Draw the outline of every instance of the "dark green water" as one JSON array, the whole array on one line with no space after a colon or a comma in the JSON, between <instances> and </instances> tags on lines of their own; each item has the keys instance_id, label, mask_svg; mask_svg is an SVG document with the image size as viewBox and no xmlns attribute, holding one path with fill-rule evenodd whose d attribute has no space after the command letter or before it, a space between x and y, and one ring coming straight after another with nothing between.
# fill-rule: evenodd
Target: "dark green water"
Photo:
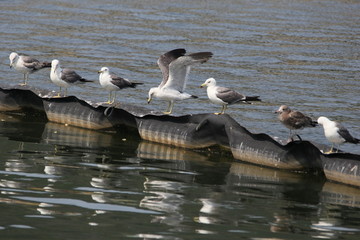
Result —
<instances>
[{"instance_id":1,"label":"dark green water","mask_svg":"<svg viewBox=\"0 0 360 240\"><path fill-rule=\"evenodd\" d=\"M142 141L134 130L123 132L99 132L49 123L38 117L0 114L0 239L284 239L358 239L360 234L360 189L324 181L323 178L304 173L289 173L236 162L227 150L216 148L193 151ZM281 125L273 113L281 104L286 104L315 118L322 115L342 122L356 137L360 136L359 67L360 5L359 1L283 1L279 0L259 1L164 1L158 0L140 1L17 0L0 2L0 83L15 85L22 81L22 75L9 68L8 55L13 51L27 53L41 60L59 59L64 67L70 67L96 83L69 88L69 93L80 98L99 102L107 100L107 93L99 87L97 71L105 65L124 78L145 83L140 88L118 94L118 101L139 105L146 105L147 91L161 82L161 74L156 62L159 55L174 48L185 47L189 52L212 51L215 55L208 63L192 68L187 91L200 99L175 103L174 114L217 112L220 108L209 103L205 91L198 86L210 77L216 78L219 84L233 88L246 95L260 95L264 102L258 104L231 106L226 112L252 132L263 132L281 139L287 139L288 130ZM29 85L48 90L59 90L49 81L49 72L44 70L30 76ZM321 128L302 130L301 138L327 145ZM147 108L160 111L166 108L165 102L155 101ZM360 154L359 145L345 145L340 148L349 152Z\"/></svg>"},{"instance_id":2,"label":"dark green water","mask_svg":"<svg viewBox=\"0 0 360 240\"><path fill-rule=\"evenodd\" d=\"M224 149L215 148L192 151L143 141L134 135L108 132L98 132L51 123L46 123L39 120L35 122L23 116L1 115L0 130L0 154L1 158L0 173L0 205L2 216L0 223L1 239L198 239L297 239L321 238L332 239L357 239L359 233L360 189L333 183L325 182L323 178L304 173L292 173L263 168L234 161L230 152Z\"/></svg>"}]
</instances>

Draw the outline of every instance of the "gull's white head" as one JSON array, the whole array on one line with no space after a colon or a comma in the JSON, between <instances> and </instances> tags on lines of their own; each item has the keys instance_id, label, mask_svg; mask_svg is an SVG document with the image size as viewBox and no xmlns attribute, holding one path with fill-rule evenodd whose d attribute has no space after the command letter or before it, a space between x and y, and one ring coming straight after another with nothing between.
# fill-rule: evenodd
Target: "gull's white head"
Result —
<instances>
[{"instance_id":1,"label":"gull's white head","mask_svg":"<svg viewBox=\"0 0 360 240\"><path fill-rule=\"evenodd\" d=\"M59 60L55 59L53 61L52 59L51 66L51 72L54 72L55 74L56 71L60 66Z\"/></svg>"},{"instance_id":2,"label":"gull's white head","mask_svg":"<svg viewBox=\"0 0 360 240\"><path fill-rule=\"evenodd\" d=\"M105 67L103 67L97 72L100 74L105 73L109 73L109 68Z\"/></svg>"},{"instance_id":3,"label":"gull's white head","mask_svg":"<svg viewBox=\"0 0 360 240\"><path fill-rule=\"evenodd\" d=\"M158 87L154 87L150 89L148 94L148 98L147 100L148 104L150 103L154 95L155 97L158 90L159 90Z\"/></svg>"},{"instance_id":4,"label":"gull's white head","mask_svg":"<svg viewBox=\"0 0 360 240\"><path fill-rule=\"evenodd\" d=\"M213 78L209 78L199 87L203 87L216 86L216 80Z\"/></svg>"},{"instance_id":5,"label":"gull's white head","mask_svg":"<svg viewBox=\"0 0 360 240\"><path fill-rule=\"evenodd\" d=\"M55 59L53 61L52 59L51 66L53 68L57 68L57 67L59 64L59 60Z\"/></svg>"},{"instance_id":6,"label":"gull's white head","mask_svg":"<svg viewBox=\"0 0 360 240\"><path fill-rule=\"evenodd\" d=\"M319 117L317 120L318 124L323 125L323 126L329 124L331 122L333 122L327 118L323 116Z\"/></svg>"},{"instance_id":7,"label":"gull's white head","mask_svg":"<svg viewBox=\"0 0 360 240\"><path fill-rule=\"evenodd\" d=\"M10 67L14 67L13 66L16 60L19 56L16 52L12 52L9 56L10 63Z\"/></svg>"}]
</instances>

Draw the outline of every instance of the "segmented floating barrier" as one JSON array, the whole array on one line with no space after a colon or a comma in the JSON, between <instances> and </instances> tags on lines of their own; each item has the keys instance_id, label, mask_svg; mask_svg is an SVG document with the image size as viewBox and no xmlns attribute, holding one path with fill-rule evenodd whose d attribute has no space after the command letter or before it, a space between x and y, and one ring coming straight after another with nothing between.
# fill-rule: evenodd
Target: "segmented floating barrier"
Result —
<instances>
[{"instance_id":1,"label":"segmented floating barrier","mask_svg":"<svg viewBox=\"0 0 360 240\"><path fill-rule=\"evenodd\" d=\"M307 141L296 141L283 145L266 134L253 134L228 115L200 114L177 116L171 116L154 113L144 108L123 104L119 108L115 105L107 105L85 101L73 96L62 98L54 98L46 92L28 87L0 87L0 112L33 112L45 114L48 121L67 125L96 130L112 129L117 132L128 134L137 134L142 139L154 142L192 149L210 147L217 145L230 150L235 159L263 166L294 171L315 171L324 174L330 180L360 187L360 155L345 153L323 154L318 147Z\"/></svg>"}]
</instances>

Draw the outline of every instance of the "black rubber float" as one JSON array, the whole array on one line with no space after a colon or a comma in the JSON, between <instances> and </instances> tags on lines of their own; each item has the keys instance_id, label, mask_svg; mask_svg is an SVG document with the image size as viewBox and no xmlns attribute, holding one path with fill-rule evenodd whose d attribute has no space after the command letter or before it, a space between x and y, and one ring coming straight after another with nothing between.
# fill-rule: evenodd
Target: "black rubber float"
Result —
<instances>
[{"instance_id":1,"label":"black rubber float","mask_svg":"<svg viewBox=\"0 0 360 240\"><path fill-rule=\"evenodd\" d=\"M322 168L325 174L326 178L334 181L339 182L345 183L351 185L360 186L360 155L358 155L347 153L334 153L332 154L325 154L327 155L322 154L321 156L322 164Z\"/></svg>"},{"instance_id":2,"label":"black rubber float","mask_svg":"<svg viewBox=\"0 0 360 240\"><path fill-rule=\"evenodd\" d=\"M234 123L226 128L229 138L230 146L234 157L238 159L256 164L262 165L275 168L293 170L304 170L317 171L318 169L322 169L321 158L321 151L311 143L307 141L294 141L284 145L281 144L266 134L253 134L239 124L238 123Z\"/></svg>"},{"instance_id":3,"label":"black rubber float","mask_svg":"<svg viewBox=\"0 0 360 240\"><path fill-rule=\"evenodd\" d=\"M132 134L136 131L141 139L174 146L195 149L209 147L217 145L230 150L235 159L263 166L294 171L314 171L325 175L327 179L351 185L360 187L360 155L356 155L347 153L323 154L318 147L307 141L296 141L283 145L266 134L253 134L228 115L201 114L177 116L172 116L155 113L143 108L124 104L119 106L102 104L85 101L73 96L62 98L55 98L41 90L19 87L0 87L0 111L4 112L15 111L29 114L41 112L45 113L48 121L67 125L96 130L103 130L110 129L116 132Z\"/></svg>"},{"instance_id":4,"label":"black rubber float","mask_svg":"<svg viewBox=\"0 0 360 240\"><path fill-rule=\"evenodd\" d=\"M229 148L229 142L224 127L224 120L228 115L218 116L211 114L197 114L195 115L173 116L162 115L164 116L146 115L142 117L136 117L138 131L142 139L160 143L168 144L180 147L191 148L203 148L218 145Z\"/></svg>"}]
</instances>

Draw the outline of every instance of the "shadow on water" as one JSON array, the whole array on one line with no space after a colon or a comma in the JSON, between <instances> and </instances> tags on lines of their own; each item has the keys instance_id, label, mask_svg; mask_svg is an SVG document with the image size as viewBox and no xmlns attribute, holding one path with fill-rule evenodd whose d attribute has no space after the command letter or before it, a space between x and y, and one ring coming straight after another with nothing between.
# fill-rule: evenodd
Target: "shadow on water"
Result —
<instances>
[{"instance_id":1,"label":"shadow on water","mask_svg":"<svg viewBox=\"0 0 360 240\"><path fill-rule=\"evenodd\" d=\"M95 131L42 121L42 117L30 119L23 115L10 114L1 114L0 131L1 147L3 167L0 171L0 202L12 207L3 212L10 214L13 207L18 212L6 221L13 223L22 222L22 228L38 229L40 234L43 223L40 219L46 218L55 225L46 225L47 229L54 229L56 224L66 226L62 218L75 220L73 231L87 221L87 230L89 234L94 231L93 226L106 228L110 235L116 236L119 221L126 221L128 226L121 228L122 236L144 238L155 235L162 236L163 232L177 236L188 233L205 234L206 239L216 239L217 234L221 232L225 237L244 236L262 237L273 234L279 234L285 238L290 234L308 234L319 237L338 234L339 231L358 232L358 228L346 228L338 229L344 218L351 217L356 224L358 219L348 208L360 208L360 189L345 186L325 181L323 177L300 173L271 169L235 161L230 152L219 147L191 150L164 145L141 140L136 132L120 134L109 131ZM109 218L114 218L118 220L110 223ZM142 224L144 228L138 229L138 224ZM51 237L51 231L44 237ZM71 236L64 232L63 237Z\"/></svg>"}]
</instances>

